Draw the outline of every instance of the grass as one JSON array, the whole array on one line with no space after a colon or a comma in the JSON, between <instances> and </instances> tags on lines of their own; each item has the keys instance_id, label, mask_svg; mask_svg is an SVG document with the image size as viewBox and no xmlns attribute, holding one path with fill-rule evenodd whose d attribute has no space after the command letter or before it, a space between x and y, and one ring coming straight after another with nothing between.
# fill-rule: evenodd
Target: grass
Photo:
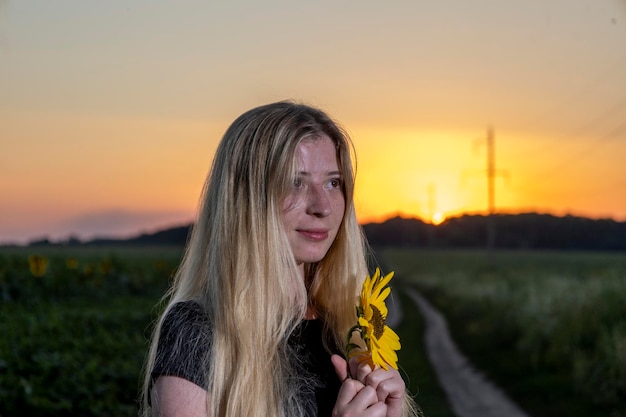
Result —
<instances>
[{"instance_id":1,"label":"grass","mask_svg":"<svg viewBox=\"0 0 626 417\"><path fill-rule=\"evenodd\" d=\"M399 354L403 375L427 417L448 417L453 415L425 354L422 340L423 324L412 303L402 292L402 285L416 285L448 318L451 331L463 351L534 417L585 416L625 417L626 390L626 254L502 252L489 262L481 252L461 251L430 251L386 249L379 254L389 268L396 271L394 295L403 303L404 319L397 329L404 346ZM179 248L1 248L0 257L0 416L23 414L46 416L69 413L86 416L107 415L136 416L136 398L150 327L157 313L154 308L164 291L183 251ZM47 260L45 272L37 278L29 270L29 255L38 255Z\"/></svg>"},{"instance_id":2,"label":"grass","mask_svg":"<svg viewBox=\"0 0 626 417\"><path fill-rule=\"evenodd\" d=\"M453 336L466 355L500 385L532 416L605 416L616 417L626 415L626 338L626 254L502 252L489 261L481 252L427 251L398 249L383 251L383 258L401 277L417 286L447 317Z\"/></svg>"}]
</instances>

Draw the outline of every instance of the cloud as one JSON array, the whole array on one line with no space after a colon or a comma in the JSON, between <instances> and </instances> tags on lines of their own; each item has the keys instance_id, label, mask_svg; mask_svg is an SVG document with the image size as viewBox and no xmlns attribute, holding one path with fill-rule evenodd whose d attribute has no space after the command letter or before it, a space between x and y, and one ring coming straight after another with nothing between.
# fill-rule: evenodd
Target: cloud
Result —
<instances>
[{"instance_id":1,"label":"cloud","mask_svg":"<svg viewBox=\"0 0 626 417\"><path fill-rule=\"evenodd\" d=\"M103 237L112 238L123 238L135 236L142 233L158 231L175 226L191 223L194 217L193 213L189 211L134 211L118 209L85 213L43 226L38 226L37 229L32 228L22 229L10 227L0 231L0 244L13 243L21 244L45 238L55 241L64 240L71 236L84 240Z\"/></svg>"},{"instance_id":2,"label":"cloud","mask_svg":"<svg viewBox=\"0 0 626 417\"><path fill-rule=\"evenodd\" d=\"M60 232L64 232L82 238L105 237L126 237L135 235L144 232L148 232L186 223L191 223L193 216L192 212L178 211L137 212L122 210L112 210L100 212L89 213L74 217L60 223L56 229Z\"/></svg>"}]
</instances>

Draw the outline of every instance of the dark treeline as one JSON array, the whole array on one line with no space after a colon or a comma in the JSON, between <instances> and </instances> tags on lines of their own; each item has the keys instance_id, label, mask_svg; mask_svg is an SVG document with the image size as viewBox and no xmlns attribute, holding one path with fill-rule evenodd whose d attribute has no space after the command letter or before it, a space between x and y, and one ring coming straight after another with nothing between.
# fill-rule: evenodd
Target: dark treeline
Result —
<instances>
[{"instance_id":1,"label":"dark treeline","mask_svg":"<svg viewBox=\"0 0 626 417\"><path fill-rule=\"evenodd\" d=\"M626 250L626 222L619 222L608 219L593 219L571 216L558 217L546 214L528 213L526 214L495 214L492 219L495 230L495 238L494 247L502 249L554 249L577 250ZM488 215L464 215L459 217L451 218L437 226L415 219L408 219L397 217L388 220L383 223L371 223L363 226L370 244L386 246L412 246L442 248L466 248L485 247L487 239L487 227Z\"/></svg>"},{"instance_id":2,"label":"dark treeline","mask_svg":"<svg viewBox=\"0 0 626 417\"><path fill-rule=\"evenodd\" d=\"M529 213L525 214L495 214L492 220L495 226L495 247L503 249L554 249L577 250L626 250L626 222L619 222L609 219L593 219L571 216L560 217L547 214ZM486 246L488 217L484 215L465 215L448 219L442 224L435 226L418 219L395 217L381 223L370 223L362 226L371 246L403 246L445 248L477 248ZM129 239L95 239L85 243L73 238L53 245L93 245L184 245L188 237L190 226L181 226L150 234L145 234ZM52 245L50 241L44 240L32 242L30 246Z\"/></svg>"},{"instance_id":3,"label":"dark treeline","mask_svg":"<svg viewBox=\"0 0 626 417\"><path fill-rule=\"evenodd\" d=\"M145 233L135 237L125 239L105 238L98 238L87 241L82 241L75 237L71 237L65 241L57 242L52 242L46 238L31 242L28 246L123 246L157 246L161 245L172 246L183 246L187 241L191 225L186 225L167 229L153 233Z\"/></svg>"}]
</instances>

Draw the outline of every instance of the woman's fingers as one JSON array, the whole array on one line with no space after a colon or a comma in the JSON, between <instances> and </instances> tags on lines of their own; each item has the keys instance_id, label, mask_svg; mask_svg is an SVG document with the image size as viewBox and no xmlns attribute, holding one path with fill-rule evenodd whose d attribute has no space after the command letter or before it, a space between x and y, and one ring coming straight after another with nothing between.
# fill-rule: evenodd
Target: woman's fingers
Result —
<instances>
[{"instance_id":1,"label":"woman's fingers","mask_svg":"<svg viewBox=\"0 0 626 417\"><path fill-rule=\"evenodd\" d=\"M370 372L365 376L364 384L371 386L377 390L379 393L385 397L380 399L383 400L388 396L395 397L402 397L405 391L405 384L398 371L394 369L385 370L380 368L378 368Z\"/></svg>"},{"instance_id":2,"label":"woman's fingers","mask_svg":"<svg viewBox=\"0 0 626 417\"><path fill-rule=\"evenodd\" d=\"M399 372L392 368L388 370L378 368L368 374L365 381L366 385L375 389L377 394L377 399L386 404L388 408L387 413L387 417L400 416L402 411L403 398L405 394L406 388L405 384Z\"/></svg>"},{"instance_id":3,"label":"woman's fingers","mask_svg":"<svg viewBox=\"0 0 626 417\"><path fill-rule=\"evenodd\" d=\"M387 406L384 401L379 401L379 395L376 388L371 386L366 386L360 379L365 380L368 374L372 372L370 367L366 365L362 367L358 365L354 367L354 373L360 375L360 378L351 378L348 370L350 366L346 360L337 355L332 355L331 360L338 377L342 383L333 412L333 416L338 417L348 416L371 417L387 417Z\"/></svg>"},{"instance_id":4,"label":"woman's fingers","mask_svg":"<svg viewBox=\"0 0 626 417\"><path fill-rule=\"evenodd\" d=\"M366 362L363 362L358 365L356 373L356 378L360 381L367 385L366 381L369 375L372 371L372 367Z\"/></svg>"},{"instance_id":5,"label":"woman's fingers","mask_svg":"<svg viewBox=\"0 0 626 417\"><path fill-rule=\"evenodd\" d=\"M340 381L344 381L348 378L349 374L349 369L348 364L345 359L340 356L334 353L331 357L331 361L335 369L335 371Z\"/></svg>"},{"instance_id":6,"label":"woman's fingers","mask_svg":"<svg viewBox=\"0 0 626 417\"><path fill-rule=\"evenodd\" d=\"M349 359L348 366L350 370L350 376L364 383L367 376L372 370L372 366L370 364L369 355L363 355L365 354L355 356Z\"/></svg>"},{"instance_id":7,"label":"woman's fingers","mask_svg":"<svg viewBox=\"0 0 626 417\"><path fill-rule=\"evenodd\" d=\"M406 390L406 386L399 372L391 367L387 370L377 367L372 369L368 356L360 355L350 359L348 363L350 374L365 386L373 388L376 392L377 400L386 405L386 417L393 417L400 416L402 412L403 400Z\"/></svg>"},{"instance_id":8,"label":"woman's fingers","mask_svg":"<svg viewBox=\"0 0 626 417\"><path fill-rule=\"evenodd\" d=\"M378 396L375 389L371 387L365 386L359 381L354 379L348 378L343 383L338 395L333 414L334 417L352 416L367 417L383 417L387 416L387 407L385 403L378 400Z\"/></svg>"},{"instance_id":9,"label":"woman's fingers","mask_svg":"<svg viewBox=\"0 0 626 417\"><path fill-rule=\"evenodd\" d=\"M338 355L332 355L331 360L335 368L335 370L340 380L342 381L349 377L360 381L364 384L366 384L366 379L372 371L372 368L368 360L368 357L364 355L353 356L347 363L345 359Z\"/></svg>"}]
</instances>

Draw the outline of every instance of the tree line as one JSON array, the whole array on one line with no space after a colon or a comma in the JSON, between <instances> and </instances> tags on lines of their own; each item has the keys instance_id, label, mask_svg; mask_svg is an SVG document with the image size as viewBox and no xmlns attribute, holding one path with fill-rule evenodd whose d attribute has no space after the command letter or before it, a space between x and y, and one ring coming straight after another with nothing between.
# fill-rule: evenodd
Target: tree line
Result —
<instances>
[{"instance_id":1,"label":"tree line","mask_svg":"<svg viewBox=\"0 0 626 417\"><path fill-rule=\"evenodd\" d=\"M495 231L494 247L501 249L541 249L588 250L626 250L626 222L620 222L610 219L594 219L572 216L561 217L548 214L526 213L522 214L494 214L492 220ZM384 246L406 246L444 248L474 248L485 247L487 243L487 231L488 215L463 215L458 217L451 218L436 226L418 219L396 217L381 223L371 223L363 226L370 244Z\"/></svg>"},{"instance_id":2,"label":"tree line","mask_svg":"<svg viewBox=\"0 0 626 417\"><path fill-rule=\"evenodd\" d=\"M618 251L626 250L626 223L610 219L595 219L573 216L556 216L548 214L526 213L522 214L494 214L492 220L495 230L495 249L543 249ZM485 247L487 243L487 228L488 216L467 214L448 219L440 225L434 225L417 218L394 217L380 223L368 223L363 225L364 232L372 246L389 246L439 248L476 248ZM144 234L128 239L95 239L85 242L70 237L67 241L53 243L46 239L30 243L31 246L60 245L70 246L81 245L101 246L112 245L185 245L192 225L186 225L148 234Z\"/></svg>"}]
</instances>

